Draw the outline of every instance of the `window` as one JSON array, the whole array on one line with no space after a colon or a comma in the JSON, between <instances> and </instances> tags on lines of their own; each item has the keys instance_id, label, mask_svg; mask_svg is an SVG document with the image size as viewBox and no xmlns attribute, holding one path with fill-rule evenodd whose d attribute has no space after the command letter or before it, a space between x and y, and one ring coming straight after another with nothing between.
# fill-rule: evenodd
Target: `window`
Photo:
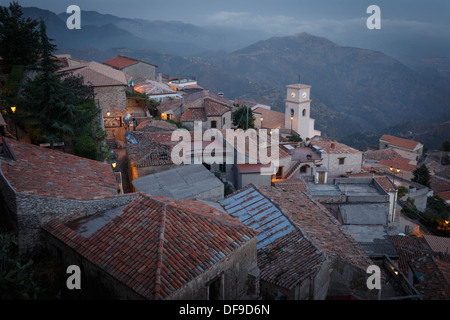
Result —
<instances>
[{"instance_id":1,"label":"window","mask_svg":"<svg viewBox=\"0 0 450 320\"><path fill-rule=\"evenodd\" d=\"M218 300L223 299L222 292L222 276L218 276L207 284L207 294L208 300Z\"/></svg>"},{"instance_id":2,"label":"window","mask_svg":"<svg viewBox=\"0 0 450 320\"><path fill-rule=\"evenodd\" d=\"M306 109L303 109L302 114L302 116L306 116Z\"/></svg>"},{"instance_id":3,"label":"window","mask_svg":"<svg viewBox=\"0 0 450 320\"><path fill-rule=\"evenodd\" d=\"M223 121L223 125L227 124L226 123L226 118L224 116Z\"/></svg>"},{"instance_id":4,"label":"window","mask_svg":"<svg viewBox=\"0 0 450 320\"><path fill-rule=\"evenodd\" d=\"M295 111L294 113L294 109L291 109L291 117L294 117Z\"/></svg>"},{"instance_id":5,"label":"window","mask_svg":"<svg viewBox=\"0 0 450 320\"><path fill-rule=\"evenodd\" d=\"M345 158L338 158L338 161L339 165L344 165L345 162Z\"/></svg>"},{"instance_id":6,"label":"window","mask_svg":"<svg viewBox=\"0 0 450 320\"><path fill-rule=\"evenodd\" d=\"M219 171L223 173L226 173L226 163L222 163L224 164L219 164Z\"/></svg>"},{"instance_id":7,"label":"window","mask_svg":"<svg viewBox=\"0 0 450 320\"><path fill-rule=\"evenodd\" d=\"M217 128L217 121L213 120L215 121L211 121L211 128Z\"/></svg>"}]
</instances>

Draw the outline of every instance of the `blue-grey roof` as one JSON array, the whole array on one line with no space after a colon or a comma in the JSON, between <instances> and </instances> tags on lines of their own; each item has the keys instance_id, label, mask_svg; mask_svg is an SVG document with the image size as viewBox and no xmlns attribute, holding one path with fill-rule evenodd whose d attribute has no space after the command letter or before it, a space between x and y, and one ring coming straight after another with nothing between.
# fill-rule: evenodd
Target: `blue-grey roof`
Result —
<instances>
[{"instance_id":1,"label":"blue-grey roof","mask_svg":"<svg viewBox=\"0 0 450 320\"><path fill-rule=\"evenodd\" d=\"M273 203L253 187L250 187L245 190L219 202L223 207L227 213L236 218L246 225L261 232L257 235L257 249L262 248L271 243L275 240L283 236L288 234L296 229L291 223Z\"/></svg>"}]
</instances>

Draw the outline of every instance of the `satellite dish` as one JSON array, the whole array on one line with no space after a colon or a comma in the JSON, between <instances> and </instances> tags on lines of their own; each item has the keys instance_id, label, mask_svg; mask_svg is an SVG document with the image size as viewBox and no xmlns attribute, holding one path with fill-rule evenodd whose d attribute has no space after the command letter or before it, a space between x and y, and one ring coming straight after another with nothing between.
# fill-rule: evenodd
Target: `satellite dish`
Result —
<instances>
[{"instance_id":1,"label":"satellite dish","mask_svg":"<svg viewBox=\"0 0 450 320\"><path fill-rule=\"evenodd\" d=\"M123 118L123 121L128 124L131 120L132 118L131 114L127 113Z\"/></svg>"}]
</instances>

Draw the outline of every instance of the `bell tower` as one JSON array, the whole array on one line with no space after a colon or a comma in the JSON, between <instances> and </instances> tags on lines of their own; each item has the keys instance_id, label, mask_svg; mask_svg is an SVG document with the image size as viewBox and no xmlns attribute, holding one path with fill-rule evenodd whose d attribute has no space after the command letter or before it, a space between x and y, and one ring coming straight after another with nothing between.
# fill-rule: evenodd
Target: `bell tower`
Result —
<instances>
[{"instance_id":1,"label":"bell tower","mask_svg":"<svg viewBox=\"0 0 450 320\"><path fill-rule=\"evenodd\" d=\"M303 140L319 135L320 137L320 131L314 130L314 121L316 120L310 118L310 106L311 102L310 95L310 90L311 86L302 84L287 85L287 97L285 100L285 128L290 129L298 133Z\"/></svg>"}]
</instances>

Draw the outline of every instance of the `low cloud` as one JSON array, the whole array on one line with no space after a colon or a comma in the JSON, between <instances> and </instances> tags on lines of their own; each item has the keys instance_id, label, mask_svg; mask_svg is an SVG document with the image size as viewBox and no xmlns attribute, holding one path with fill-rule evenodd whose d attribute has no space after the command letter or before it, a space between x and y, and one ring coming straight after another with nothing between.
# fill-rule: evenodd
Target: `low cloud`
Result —
<instances>
[{"instance_id":1,"label":"low cloud","mask_svg":"<svg viewBox=\"0 0 450 320\"><path fill-rule=\"evenodd\" d=\"M366 21L369 16L363 16L358 18L337 20L339 19L328 19L306 20L284 15L265 16L257 15L247 12L241 12L224 11L211 15L207 16L202 19L204 25L209 25L240 28L247 30L260 30L270 34L280 36L291 35L303 32L321 36L338 36L348 34L358 34L367 32ZM438 35L442 37L450 36L450 28L446 25L408 20L399 20L385 19L381 18L382 32L388 32L392 34L403 34L408 33L425 36L434 36Z\"/></svg>"}]
</instances>

